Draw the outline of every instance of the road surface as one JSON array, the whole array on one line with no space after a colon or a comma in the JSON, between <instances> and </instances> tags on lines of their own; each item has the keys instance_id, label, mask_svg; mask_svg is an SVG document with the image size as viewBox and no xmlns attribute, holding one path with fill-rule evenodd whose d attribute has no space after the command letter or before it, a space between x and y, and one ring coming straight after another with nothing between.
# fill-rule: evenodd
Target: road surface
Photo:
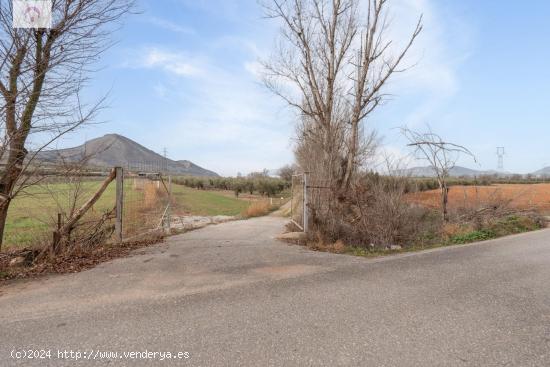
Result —
<instances>
[{"instance_id":1,"label":"road surface","mask_svg":"<svg viewBox=\"0 0 550 367\"><path fill-rule=\"evenodd\" d=\"M134 256L109 262L85 272L11 285L0 290L0 365L74 366L76 358L97 358L93 360L81 360L76 365L106 365L129 366L155 365L224 366L550 366L550 229L477 244L374 259L314 252L301 247L278 242L274 238L283 228L284 220L275 216L212 226L171 238L165 243L142 250ZM14 359L29 350L49 351L50 356L40 360Z\"/></svg>"}]
</instances>

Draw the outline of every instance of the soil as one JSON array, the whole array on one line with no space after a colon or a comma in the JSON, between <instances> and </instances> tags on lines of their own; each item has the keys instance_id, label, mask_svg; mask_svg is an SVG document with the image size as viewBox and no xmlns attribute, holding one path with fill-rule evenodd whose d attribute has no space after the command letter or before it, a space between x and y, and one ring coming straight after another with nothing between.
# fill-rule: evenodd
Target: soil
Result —
<instances>
[{"instance_id":1,"label":"soil","mask_svg":"<svg viewBox=\"0 0 550 367\"><path fill-rule=\"evenodd\" d=\"M503 202L504 201L509 202L509 206L515 209L526 210L534 210L542 214L550 214L550 184L500 184L488 186L451 186L449 192L449 208L484 206ZM440 194L439 190L431 190L429 191L419 192L408 195L410 201L427 207L436 208L440 207Z\"/></svg>"}]
</instances>

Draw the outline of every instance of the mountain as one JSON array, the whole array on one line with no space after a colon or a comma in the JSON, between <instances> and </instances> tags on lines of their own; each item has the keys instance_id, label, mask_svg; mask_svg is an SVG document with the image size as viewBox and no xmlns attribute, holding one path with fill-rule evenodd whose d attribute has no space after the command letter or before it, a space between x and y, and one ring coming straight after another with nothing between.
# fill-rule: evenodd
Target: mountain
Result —
<instances>
[{"instance_id":1,"label":"mountain","mask_svg":"<svg viewBox=\"0 0 550 367\"><path fill-rule=\"evenodd\" d=\"M138 170L166 170L173 174L197 176L218 176L218 174L203 168L187 160L180 160L176 161L168 159L128 138L117 134L108 134L88 141L78 147L40 152L36 159L47 162L56 162L62 159L69 162L75 162L80 161L85 157L90 157L86 164L91 166L104 167L112 167L116 166L129 167Z\"/></svg>"},{"instance_id":2,"label":"mountain","mask_svg":"<svg viewBox=\"0 0 550 367\"><path fill-rule=\"evenodd\" d=\"M545 167L532 173L532 175L537 176L550 176L550 167Z\"/></svg>"},{"instance_id":3,"label":"mountain","mask_svg":"<svg viewBox=\"0 0 550 367\"><path fill-rule=\"evenodd\" d=\"M509 173L500 173L496 171L491 170L487 171L476 170L460 166L456 166L450 170L450 176L455 177L460 177L465 176L470 177L488 175L509 175ZM396 171L399 175L417 177L434 177L435 173L434 168L429 166L425 166L423 167L415 167Z\"/></svg>"}]
</instances>

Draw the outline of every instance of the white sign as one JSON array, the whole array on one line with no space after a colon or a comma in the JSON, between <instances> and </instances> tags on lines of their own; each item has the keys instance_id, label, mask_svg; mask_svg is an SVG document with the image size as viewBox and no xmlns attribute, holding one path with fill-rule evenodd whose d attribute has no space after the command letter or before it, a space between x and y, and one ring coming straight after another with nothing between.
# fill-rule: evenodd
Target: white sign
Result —
<instances>
[{"instance_id":1,"label":"white sign","mask_svg":"<svg viewBox=\"0 0 550 367\"><path fill-rule=\"evenodd\" d=\"M13 28L51 28L52 20L52 0L13 0L13 12L12 16L13 20Z\"/></svg>"}]
</instances>

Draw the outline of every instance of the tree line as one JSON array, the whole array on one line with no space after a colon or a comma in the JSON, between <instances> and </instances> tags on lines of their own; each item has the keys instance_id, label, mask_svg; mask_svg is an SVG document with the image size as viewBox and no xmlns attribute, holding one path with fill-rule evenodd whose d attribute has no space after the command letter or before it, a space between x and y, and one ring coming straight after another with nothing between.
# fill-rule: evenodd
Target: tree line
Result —
<instances>
[{"instance_id":1,"label":"tree line","mask_svg":"<svg viewBox=\"0 0 550 367\"><path fill-rule=\"evenodd\" d=\"M279 196L284 191L290 188L291 184L289 181L278 178L263 176L250 176L248 177L177 177L172 180L173 183L183 185L191 188L203 190L232 190L237 198L241 193L256 194L269 197Z\"/></svg>"}]
</instances>

